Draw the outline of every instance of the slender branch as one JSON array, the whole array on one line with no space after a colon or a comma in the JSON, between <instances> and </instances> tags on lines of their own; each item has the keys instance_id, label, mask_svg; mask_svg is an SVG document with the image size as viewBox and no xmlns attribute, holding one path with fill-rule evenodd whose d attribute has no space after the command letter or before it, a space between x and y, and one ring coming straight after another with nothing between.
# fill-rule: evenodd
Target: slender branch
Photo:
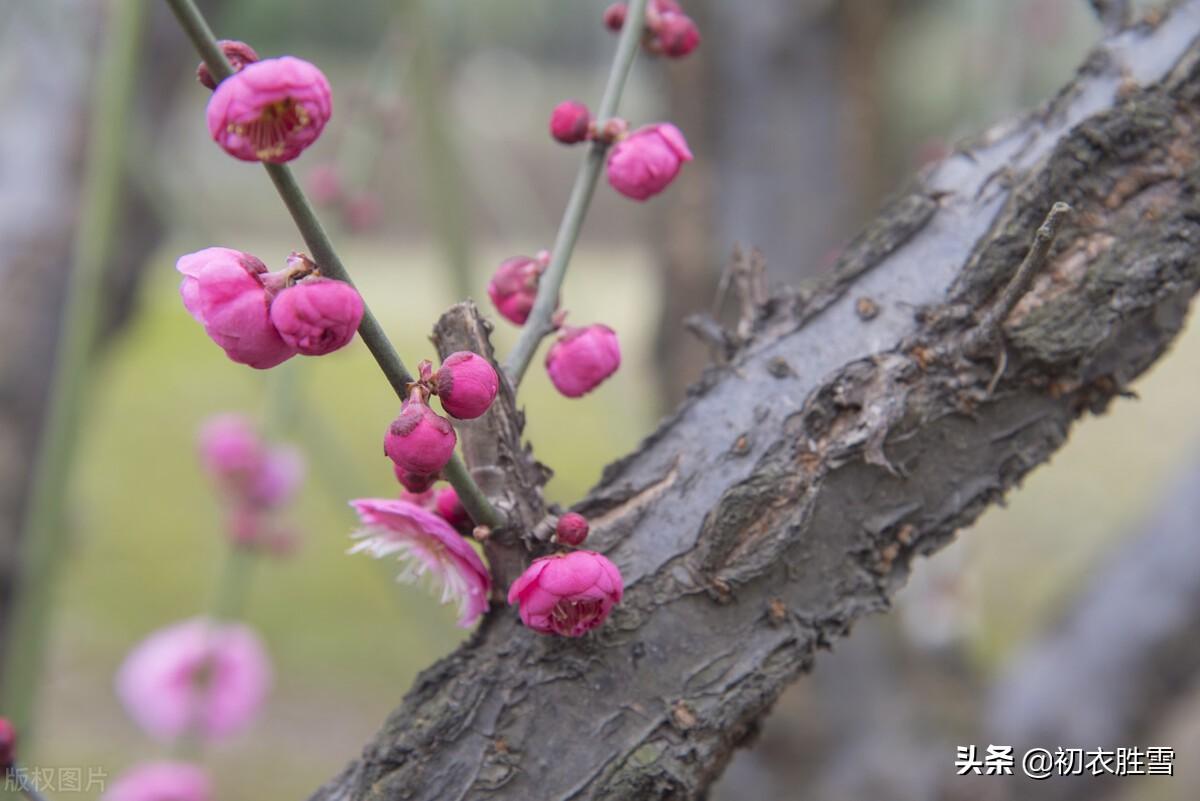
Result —
<instances>
[{"instance_id":1,"label":"slender branch","mask_svg":"<svg viewBox=\"0 0 1200 801\"><path fill-rule=\"evenodd\" d=\"M282 164L264 163L264 167L293 219L311 255L326 276L353 285L354 283L290 168ZM230 76L233 72L211 29L192 0L165 0L217 81ZM407 395L407 386L413 379L379 322L364 301L364 313L358 332L395 392L403 400ZM462 503L475 522L491 526L500 525L500 518L471 476L465 464L456 454L443 470L444 477L456 490Z\"/></svg>"},{"instance_id":2,"label":"slender branch","mask_svg":"<svg viewBox=\"0 0 1200 801\"><path fill-rule=\"evenodd\" d=\"M49 406L39 443L22 539L25 548L18 592L12 614L11 644L3 665L3 708L18 730L29 731L36 688L41 674L54 581L66 541L64 490L69 484L100 315L105 268L113 249L113 234L119 207L125 128L132 100L145 13L142 0L126 0L117 3L96 77L80 219L73 245L73 267L69 276L56 351Z\"/></svg>"},{"instance_id":3,"label":"slender branch","mask_svg":"<svg viewBox=\"0 0 1200 801\"><path fill-rule=\"evenodd\" d=\"M1111 35L1118 32L1130 24L1133 14L1133 7L1129 0L1088 0L1097 17L1104 27L1106 34Z\"/></svg>"},{"instance_id":4,"label":"slender branch","mask_svg":"<svg viewBox=\"0 0 1200 801\"><path fill-rule=\"evenodd\" d=\"M597 139L590 144L576 177L554 244L550 264L541 278L537 297L528 319L506 362L505 369L514 389L518 387L541 341L555 330L552 320L570 259L577 241L601 172L604 166L608 144ZM605 122L615 114L642 37L647 0L631 0L600 106L597 113L597 125L602 128Z\"/></svg>"}]
</instances>

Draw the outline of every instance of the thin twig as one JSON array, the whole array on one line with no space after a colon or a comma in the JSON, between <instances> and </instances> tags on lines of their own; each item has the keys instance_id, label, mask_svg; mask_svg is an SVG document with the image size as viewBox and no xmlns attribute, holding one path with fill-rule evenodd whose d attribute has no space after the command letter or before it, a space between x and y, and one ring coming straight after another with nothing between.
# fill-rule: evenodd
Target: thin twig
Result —
<instances>
[{"instance_id":1,"label":"thin twig","mask_svg":"<svg viewBox=\"0 0 1200 801\"><path fill-rule=\"evenodd\" d=\"M28 732L47 636L54 581L66 539L64 488L68 487L79 434L79 425L89 381L102 301L105 268L112 254L118 216L125 145L124 134L134 93L145 13L142 0L125 0L115 5L94 84L91 124L81 202L56 349L48 407L40 436L21 540L24 549L19 587L11 614L10 648L4 653L1 707L19 730Z\"/></svg>"},{"instance_id":2,"label":"thin twig","mask_svg":"<svg viewBox=\"0 0 1200 801\"><path fill-rule=\"evenodd\" d=\"M980 316L977 324L967 339L964 348L967 353L974 353L994 341L1003 323L1029 289L1034 279L1044 268L1051 248L1063 221L1072 208L1064 202L1056 202L1035 234L1029 250L1022 263L997 300Z\"/></svg>"},{"instance_id":3,"label":"thin twig","mask_svg":"<svg viewBox=\"0 0 1200 801\"><path fill-rule=\"evenodd\" d=\"M1115 34L1129 25L1132 19L1133 8L1130 0L1088 0L1091 6L1102 24L1107 35Z\"/></svg>"},{"instance_id":4,"label":"thin twig","mask_svg":"<svg viewBox=\"0 0 1200 801\"><path fill-rule=\"evenodd\" d=\"M290 168L282 164L264 163L264 167L289 211L312 256L326 276L353 285L353 281ZM192 0L166 0L217 82L230 76L233 72L211 29ZM364 301L364 313L358 332L395 392L403 400L407 395L407 386L413 379L379 322ZM462 503L475 522L495 527L501 524L500 517L480 489L459 457L455 454L443 470L443 476L456 490Z\"/></svg>"},{"instance_id":5,"label":"thin twig","mask_svg":"<svg viewBox=\"0 0 1200 801\"><path fill-rule=\"evenodd\" d=\"M541 341L555 330L552 320L570 259L605 162L608 144L599 139L590 143L578 173L553 246L550 265L540 279L538 293L534 305L517 341L505 364L505 370L514 389L518 387ZM642 37L647 0L631 0L601 103L596 117L598 129L615 114Z\"/></svg>"}]
</instances>

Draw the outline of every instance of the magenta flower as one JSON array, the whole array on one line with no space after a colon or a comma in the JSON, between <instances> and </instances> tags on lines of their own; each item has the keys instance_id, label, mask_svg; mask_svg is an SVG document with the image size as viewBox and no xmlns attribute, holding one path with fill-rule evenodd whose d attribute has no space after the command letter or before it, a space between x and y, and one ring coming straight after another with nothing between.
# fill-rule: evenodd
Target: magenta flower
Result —
<instances>
[{"instance_id":1,"label":"magenta flower","mask_svg":"<svg viewBox=\"0 0 1200 801\"><path fill-rule=\"evenodd\" d=\"M319 356L338 350L348 344L356 332L364 312L364 304L357 290L346 282L311 276L280 292L271 303L270 318L283 340L292 348L304 355Z\"/></svg>"},{"instance_id":2,"label":"magenta flower","mask_svg":"<svg viewBox=\"0 0 1200 801\"><path fill-rule=\"evenodd\" d=\"M317 139L332 113L331 89L323 73L309 62L289 56L254 62L220 83L211 98L207 110L207 123L213 139L228 153L241 160L281 163L293 160Z\"/></svg>"},{"instance_id":3,"label":"magenta flower","mask_svg":"<svg viewBox=\"0 0 1200 801\"><path fill-rule=\"evenodd\" d=\"M101 801L212 801L215 797L211 781L208 776L200 767L188 763L163 761L140 764L120 775L101 797Z\"/></svg>"},{"instance_id":4,"label":"magenta flower","mask_svg":"<svg viewBox=\"0 0 1200 801\"><path fill-rule=\"evenodd\" d=\"M359 542L350 549L350 553L366 552L379 559L394 554L407 563L406 569L398 576L398 580L412 582L427 573L442 585L442 603L456 599L459 609L458 626L469 627L487 610L491 579L487 568L480 557L467 541L452 529L448 523L436 514L404 500L376 499L360 499L350 502L365 526L353 535Z\"/></svg>"},{"instance_id":5,"label":"magenta flower","mask_svg":"<svg viewBox=\"0 0 1200 801\"><path fill-rule=\"evenodd\" d=\"M539 280L549 263L549 253L544 251L535 258L520 256L510 258L501 263L488 284L487 291L498 312L505 318L518 325L524 325L536 300Z\"/></svg>"},{"instance_id":6,"label":"magenta flower","mask_svg":"<svg viewBox=\"0 0 1200 801\"><path fill-rule=\"evenodd\" d=\"M256 62L260 59L251 46L243 42L235 40L220 40L218 43L235 73L240 71L248 64ZM197 79L202 85L211 90L215 90L217 84L210 73L206 64L202 61L197 68L196 75Z\"/></svg>"},{"instance_id":7,"label":"magenta flower","mask_svg":"<svg viewBox=\"0 0 1200 801\"><path fill-rule=\"evenodd\" d=\"M203 466L220 482L229 485L242 484L252 479L259 471L265 456L265 448L254 427L246 417L235 414L221 414L206 420L201 426L198 437L198 445Z\"/></svg>"},{"instance_id":8,"label":"magenta flower","mask_svg":"<svg viewBox=\"0 0 1200 801\"><path fill-rule=\"evenodd\" d=\"M249 254L225 248L208 248L182 257L177 261L176 269L185 276L179 290L185 307L204 328L209 337L222 348L231 360L259 369L265 369L278 365L296 353L280 336L269 318L270 296L263 284L261 276L267 271L262 262Z\"/></svg>"},{"instance_id":9,"label":"magenta flower","mask_svg":"<svg viewBox=\"0 0 1200 801\"><path fill-rule=\"evenodd\" d=\"M694 21L684 13L676 11L664 11L659 17L654 27L653 47L669 58L681 58L695 50L700 45L700 33Z\"/></svg>"},{"instance_id":10,"label":"magenta flower","mask_svg":"<svg viewBox=\"0 0 1200 801\"><path fill-rule=\"evenodd\" d=\"M622 194L639 201L643 201L663 191L675 179L684 163L694 159L683 135L677 127L668 123L657 123L640 128L615 145L609 155L607 166L608 179L613 188Z\"/></svg>"},{"instance_id":11,"label":"magenta flower","mask_svg":"<svg viewBox=\"0 0 1200 801\"><path fill-rule=\"evenodd\" d=\"M433 378L439 398L446 412L457 419L475 419L486 412L494 400L499 390L499 379L495 369L483 356L467 351L461 351L448 355Z\"/></svg>"},{"instance_id":12,"label":"magenta flower","mask_svg":"<svg viewBox=\"0 0 1200 801\"><path fill-rule=\"evenodd\" d=\"M428 492L438 479L436 474L413 473L404 469L398 464L393 464L395 476L401 485L410 493L421 494Z\"/></svg>"},{"instance_id":13,"label":"magenta flower","mask_svg":"<svg viewBox=\"0 0 1200 801\"><path fill-rule=\"evenodd\" d=\"M560 103L553 109L550 121L550 131L553 138L564 144L573 144L585 141L588 137L589 126L591 122L591 115L587 106L581 102L569 100Z\"/></svg>"},{"instance_id":14,"label":"magenta flower","mask_svg":"<svg viewBox=\"0 0 1200 801\"><path fill-rule=\"evenodd\" d=\"M454 487L446 487L436 493L434 500L434 508L437 514L453 527L457 531L465 536L470 535L474 528L474 523L462 503Z\"/></svg>"},{"instance_id":15,"label":"magenta flower","mask_svg":"<svg viewBox=\"0 0 1200 801\"><path fill-rule=\"evenodd\" d=\"M584 542L589 532L589 523L581 514L569 512L559 518L556 525L556 538L561 543L572 546L579 546Z\"/></svg>"},{"instance_id":16,"label":"magenta flower","mask_svg":"<svg viewBox=\"0 0 1200 801\"><path fill-rule=\"evenodd\" d=\"M564 396L574 398L587 394L616 371L620 365L621 357L616 333L610 327L600 324L596 324L581 328L566 328L547 353L546 366L552 383Z\"/></svg>"},{"instance_id":17,"label":"magenta flower","mask_svg":"<svg viewBox=\"0 0 1200 801\"><path fill-rule=\"evenodd\" d=\"M452 456L457 440L455 431L448 421L431 410L421 395L419 389L415 389L411 396L402 406L400 414L390 425L384 441L384 452L400 468L409 474L420 476L431 476L439 473Z\"/></svg>"},{"instance_id":18,"label":"magenta flower","mask_svg":"<svg viewBox=\"0 0 1200 801\"><path fill-rule=\"evenodd\" d=\"M263 703L271 685L271 667L265 648L253 630L242 624L218 623L202 618L193 618L154 632L132 650L120 668L116 681L117 693L131 717L152 737L171 741L191 731L212 739L229 736L243 729L253 721Z\"/></svg>"},{"instance_id":19,"label":"magenta flower","mask_svg":"<svg viewBox=\"0 0 1200 801\"><path fill-rule=\"evenodd\" d=\"M519 613L523 623L539 633L578 637L602 624L615 604L620 602L623 592L623 580L617 567L605 557L592 551L576 551L536 559L511 586L508 595L509 605L519 604Z\"/></svg>"}]
</instances>

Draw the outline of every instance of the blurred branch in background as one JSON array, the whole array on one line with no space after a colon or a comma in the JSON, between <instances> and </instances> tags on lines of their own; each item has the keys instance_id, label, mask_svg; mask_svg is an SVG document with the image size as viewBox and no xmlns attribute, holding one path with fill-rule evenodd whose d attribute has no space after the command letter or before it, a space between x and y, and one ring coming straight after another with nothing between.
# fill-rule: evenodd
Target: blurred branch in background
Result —
<instances>
[{"instance_id":1,"label":"blurred branch in background","mask_svg":"<svg viewBox=\"0 0 1200 801\"><path fill-rule=\"evenodd\" d=\"M67 515L72 463L77 445L104 304L105 268L110 263L117 237L125 154L125 131L130 115L140 60L144 9L144 0L118 0L110 6L111 13L92 89L91 117L85 129L87 135L86 170L82 182L63 307L60 311L47 406L35 452L28 502L23 511L20 542L15 550L19 570L11 605L5 604L9 640L4 652L1 689L4 709L19 731L28 731L49 630L50 609L56 575L67 541Z\"/></svg>"}]
</instances>

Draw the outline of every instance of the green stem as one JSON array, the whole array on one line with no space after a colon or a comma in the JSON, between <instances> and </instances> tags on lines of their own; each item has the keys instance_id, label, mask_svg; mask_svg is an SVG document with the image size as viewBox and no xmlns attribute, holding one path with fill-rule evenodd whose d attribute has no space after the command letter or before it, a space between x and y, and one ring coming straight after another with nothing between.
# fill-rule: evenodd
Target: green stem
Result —
<instances>
[{"instance_id":1,"label":"green stem","mask_svg":"<svg viewBox=\"0 0 1200 801\"><path fill-rule=\"evenodd\" d=\"M324 275L354 285L351 278L290 168L282 164L263 163L265 168L301 234L311 255ZM209 26L192 0L165 0L169 5L214 77L218 82L232 75L232 70ZM403 401L407 396L407 386L413 378L372 312L364 305L364 314L358 332L395 392ZM442 473L455 488L466 510L477 523L495 527L501 524L500 518L459 457L455 454Z\"/></svg>"},{"instance_id":2,"label":"green stem","mask_svg":"<svg viewBox=\"0 0 1200 801\"><path fill-rule=\"evenodd\" d=\"M19 731L28 732L48 634L54 579L63 557L66 535L66 494L79 436L80 420L89 380L103 293L104 269L111 258L120 197L126 127L138 69L144 14L143 0L119 0L112 4L113 14L96 74L80 217L73 244L73 257L57 343L49 403L39 441L21 540L25 549L18 591L11 614L12 628L2 673L3 709Z\"/></svg>"},{"instance_id":3,"label":"green stem","mask_svg":"<svg viewBox=\"0 0 1200 801\"><path fill-rule=\"evenodd\" d=\"M506 362L505 369L514 388L519 385L542 340L555 330L552 319L557 306L563 281L599 178L604 166L608 144L597 139L590 144L576 177L553 247L550 264L541 278L535 303L516 343ZM642 37L647 0L631 0L601 103L596 116L596 125L602 129L605 122L614 117Z\"/></svg>"}]
</instances>

